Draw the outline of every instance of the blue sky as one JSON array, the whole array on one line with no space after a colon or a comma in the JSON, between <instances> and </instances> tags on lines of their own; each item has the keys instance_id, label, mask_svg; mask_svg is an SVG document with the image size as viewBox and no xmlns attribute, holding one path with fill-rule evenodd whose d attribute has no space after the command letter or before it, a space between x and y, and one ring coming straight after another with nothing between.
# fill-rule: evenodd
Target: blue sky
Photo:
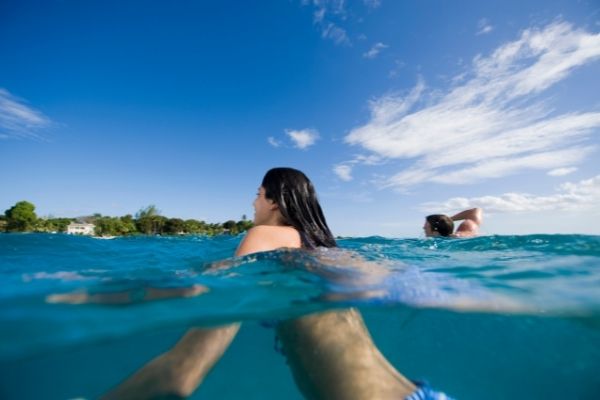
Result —
<instances>
[{"instance_id":1,"label":"blue sky","mask_svg":"<svg viewBox=\"0 0 600 400\"><path fill-rule=\"evenodd\" d=\"M593 1L410 2L385 0L325 1L316 0L131 2L91 1L7 1L0 3L0 205L2 211L21 199L35 203L38 215L77 216L98 212L108 215L133 214L142 207L154 203L166 216L221 221L253 215L251 203L264 172L272 166L292 166L305 171L314 182L333 232L340 235L420 236L423 216L434 211L450 213L481 205L487 213L482 231L487 234L566 233L600 233L596 220L600 215L600 3Z\"/></svg>"}]
</instances>

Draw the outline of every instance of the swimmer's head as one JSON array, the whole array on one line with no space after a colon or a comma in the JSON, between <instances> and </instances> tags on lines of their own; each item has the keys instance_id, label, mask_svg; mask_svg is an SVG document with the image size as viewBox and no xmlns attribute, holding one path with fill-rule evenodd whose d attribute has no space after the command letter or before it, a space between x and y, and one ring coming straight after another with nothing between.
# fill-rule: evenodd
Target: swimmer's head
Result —
<instances>
[{"instance_id":1,"label":"swimmer's head","mask_svg":"<svg viewBox=\"0 0 600 400\"><path fill-rule=\"evenodd\" d=\"M451 235L454 230L454 223L451 218L446 215L440 214L434 214L426 217L426 221L423 227L426 236L442 236L446 237Z\"/></svg>"},{"instance_id":2,"label":"swimmer's head","mask_svg":"<svg viewBox=\"0 0 600 400\"><path fill-rule=\"evenodd\" d=\"M277 204L285 225L292 226L306 235L308 240L315 246L336 247L336 242L328 227L313 185L306 175L300 171L292 168L273 168L266 173L261 184L265 191L265 197Z\"/></svg>"}]
</instances>

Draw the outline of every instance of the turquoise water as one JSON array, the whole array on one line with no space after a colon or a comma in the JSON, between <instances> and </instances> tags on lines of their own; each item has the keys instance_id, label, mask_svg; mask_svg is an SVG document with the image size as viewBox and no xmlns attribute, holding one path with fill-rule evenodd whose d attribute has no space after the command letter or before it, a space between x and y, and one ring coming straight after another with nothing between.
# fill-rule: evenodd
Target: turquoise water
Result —
<instances>
[{"instance_id":1,"label":"turquoise water","mask_svg":"<svg viewBox=\"0 0 600 400\"><path fill-rule=\"evenodd\" d=\"M62 235L0 234L0 399L61 399L98 397L153 357L171 347L187 328L241 320L245 324L229 350L192 399L301 399L282 356L273 351L274 332L258 322L336 307L353 306L359 307L380 350L405 376L428 381L431 385L459 399L600 399L600 236L562 235L493 236L465 239L387 239L378 237L338 239L341 249L307 253L299 250L270 252L238 259L230 258L242 237L141 237L106 240ZM206 288L206 292L190 297L181 297L194 287ZM168 293L170 298L150 299L152 293Z\"/></svg>"}]
</instances>

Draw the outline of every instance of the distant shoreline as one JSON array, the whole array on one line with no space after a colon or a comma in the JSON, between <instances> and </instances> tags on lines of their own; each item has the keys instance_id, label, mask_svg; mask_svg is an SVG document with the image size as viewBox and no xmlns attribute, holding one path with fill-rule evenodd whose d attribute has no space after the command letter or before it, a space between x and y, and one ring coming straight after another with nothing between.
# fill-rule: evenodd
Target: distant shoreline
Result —
<instances>
[{"instance_id":1,"label":"distant shoreline","mask_svg":"<svg viewBox=\"0 0 600 400\"><path fill-rule=\"evenodd\" d=\"M223 234L229 234L236 235L249 229L253 226L253 222L247 219L244 214L239 221L231 220L220 223L210 223L193 219L169 218L161 215L159 210L153 205L141 208L134 217L130 214L119 217L104 216L98 213L92 215L73 218L39 218L35 213L35 206L27 201L20 201L5 212L4 216L0 216L0 232L60 233L79 234L102 237L109 236L159 235L164 236L193 235L200 235L211 236Z\"/></svg>"}]
</instances>

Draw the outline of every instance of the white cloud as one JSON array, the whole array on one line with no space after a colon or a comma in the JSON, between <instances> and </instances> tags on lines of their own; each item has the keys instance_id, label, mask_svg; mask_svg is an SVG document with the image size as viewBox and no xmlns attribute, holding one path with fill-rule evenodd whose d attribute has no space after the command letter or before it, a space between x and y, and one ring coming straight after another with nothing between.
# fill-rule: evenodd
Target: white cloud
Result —
<instances>
[{"instance_id":1,"label":"white cloud","mask_svg":"<svg viewBox=\"0 0 600 400\"><path fill-rule=\"evenodd\" d=\"M313 23L319 28L322 38L331 40L337 45L351 45L351 42L345 29L341 27L338 23L332 21L335 19L344 21L346 18L346 0L303 0L302 5L307 6L311 6L314 8L313 17Z\"/></svg>"},{"instance_id":2,"label":"white cloud","mask_svg":"<svg viewBox=\"0 0 600 400\"><path fill-rule=\"evenodd\" d=\"M353 179L352 176L352 168L350 165L344 164L337 164L339 165L334 165L333 170L338 177L339 178L345 182L349 182Z\"/></svg>"},{"instance_id":3,"label":"white cloud","mask_svg":"<svg viewBox=\"0 0 600 400\"><path fill-rule=\"evenodd\" d=\"M323 22L325 16L326 10L325 8L320 8L313 12L313 21L317 24L319 24Z\"/></svg>"},{"instance_id":4,"label":"white cloud","mask_svg":"<svg viewBox=\"0 0 600 400\"><path fill-rule=\"evenodd\" d=\"M281 142L277 141L274 137L268 137L268 139L267 140L270 145L276 148L281 146Z\"/></svg>"},{"instance_id":5,"label":"white cloud","mask_svg":"<svg viewBox=\"0 0 600 400\"><path fill-rule=\"evenodd\" d=\"M28 106L23 100L16 97L4 89L0 88L0 139L21 138L39 139L40 137L37 132L41 129L48 127L51 123L49 119L42 113Z\"/></svg>"},{"instance_id":6,"label":"white cloud","mask_svg":"<svg viewBox=\"0 0 600 400\"><path fill-rule=\"evenodd\" d=\"M466 184L478 182L490 178L497 178L513 174L523 169L539 169L544 170L557 167L575 162L584 157L592 151L593 147L586 147L580 148L576 147L570 149L544 152L516 158L507 157L490 159L492 160L478 162L469 167L446 173L440 173L436 175L429 174L426 179L433 182L448 184ZM405 171L392 177L385 186L401 186L419 182L423 178L420 169Z\"/></svg>"},{"instance_id":7,"label":"white cloud","mask_svg":"<svg viewBox=\"0 0 600 400\"><path fill-rule=\"evenodd\" d=\"M382 50L389 47L389 46L384 44L380 42L379 42L372 46L370 50L364 53L363 52L363 57L366 58L372 59L376 57Z\"/></svg>"},{"instance_id":8,"label":"white cloud","mask_svg":"<svg viewBox=\"0 0 600 400\"><path fill-rule=\"evenodd\" d=\"M342 180L347 182L353 180L352 174L352 167L349 165L343 164L339 164L334 166L333 170L336 175Z\"/></svg>"},{"instance_id":9,"label":"white cloud","mask_svg":"<svg viewBox=\"0 0 600 400\"><path fill-rule=\"evenodd\" d=\"M492 32L494 28L493 27L486 18L483 18L478 21L478 30L476 34L477 35L481 35L486 34Z\"/></svg>"},{"instance_id":10,"label":"white cloud","mask_svg":"<svg viewBox=\"0 0 600 400\"><path fill-rule=\"evenodd\" d=\"M294 143L294 146L301 149L305 149L313 145L319 137L318 131L314 129L305 129L303 130L285 130L286 133Z\"/></svg>"},{"instance_id":11,"label":"white cloud","mask_svg":"<svg viewBox=\"0 0 600 400\"><path fill-rule=\"evenodd\" d=\"M577 171L577 167L566 167L564 168L560 168L554 169L548 172L547 175L560 177L561 176L565 176L574 172Z\"/></svg>"},{"instance_id":12,"label":"white cloud","mask_svg":"<svg viewBox=\"0 0 600 400\"><path fill-rule=\"evenodd\" d=\"M381 0L363 0L363 2L367 7L371 9L375 9L379 7L381 4Z\"/></svg>"},{"instance_id":13,"label":"white cloud","mask_svg":"<svg viewBox=\"0 0 600 400\"><path fill-rule=\"evenodd\" d=\"M324 38L332 40L335 44L340 45L344 44L348 45L351 43L347 35L346 31L342 28L333 23L329 22L322 25L321 36Z\"/></svg>"},{"instance_id":14,"label":"white cloud","mask_svg":"<svg viewBox=\"0 0 600 400\"><path fill-rule=\"evenodd\" d=\"M346 16L346 0L304 0L300 3L304 6L312 6L314 10L313 16L313 20L316 24L322 22L327 14L341 17L343 20Z\"/></svg>"},{"instance_id":15,"label":"white cloud","mask_svg":"<svg viewBox=\"0 0 600 400\"><path fill-rule=\"evenodd\" d=\"M400 73L400 72L406 65L406 63L400 60L395 60L394 63L394 67L388 72L388 76L389 78L393 78L397 77Z\"/></svg>"},{"instance_id":16,"label":"white cloud","mask_svg":"<svg viewBox=\"0 0 600 400\"><path fill-rule=\"evenodd\" d=\"M313 4L318 7L323 7L328 9L328 11L334 14L339 14L345 17L346 11L346 0L313 0Z\"/></svg>"},{"instance_id":17,"label":"white cloud","mask_svg":"<svg viewBox=\"0 0 600 400\"><path fill-rule=\"evenodd\" d=\"M344 181L349 181L353 180L352 173L353 166L358 164L371 166L384 164L385 160L380 157L375 155L356 155L353 159L345 161L339 164L333 165L333 170L340 179Z\"/></svg>"},{"instance_id":18,"label":"white cloud","mask_svg":"<svg viewBox=\"0 0 600 400\"><path fill-rule=\"evenodd\" d=\"M353 129L345 138L346 143L359 146L382 158L410 160L407 167L390 178L382 185L401 189L424 182L459 184L514 174L527 169L539 169L546 170L571 167L584 159L594 149L589 144L590 135L600 127L600 111L573 112L556 115L540 96L541 92L565 78L577 67L592 62L600 57L600 35L576 29L567 23L557 22L540 29L526 29L518 39L500 46L490 56L476 56L469 71L447 90L426 93L425 83L420 79L408 95L387 95L370 102L371 117L367 124Z\"/></svg>"},{"instance_id":19,"label":"white cloud","mask_svg":"<svg viewBox=\"0 0 600 400\"><path fill-rule=\"evenodd\" d=\"M554 195L540 196L524 193L506 193L499 196L487 196L471 198L456 197L440 203L432 202L422 204L420 208L426 212L454 212L458 210L476 207L482 207L485 212L496 213L505 213L551 211L574 211L593 210L600 211L600 174L592 178L574 183L566 183L559 186Z\"/></svg>"},{"instance_id":20,"label":"white cloud","mask_svg":"<svg viewBox=\"0 0 600 400\"><path fill-rule=\"evenodd\" d=\"M382 158L375 155L357 155L351 162L352 164L356 163L366 165L378 165L383 163L383 162Z\"/></svg>"}]
</instances>

